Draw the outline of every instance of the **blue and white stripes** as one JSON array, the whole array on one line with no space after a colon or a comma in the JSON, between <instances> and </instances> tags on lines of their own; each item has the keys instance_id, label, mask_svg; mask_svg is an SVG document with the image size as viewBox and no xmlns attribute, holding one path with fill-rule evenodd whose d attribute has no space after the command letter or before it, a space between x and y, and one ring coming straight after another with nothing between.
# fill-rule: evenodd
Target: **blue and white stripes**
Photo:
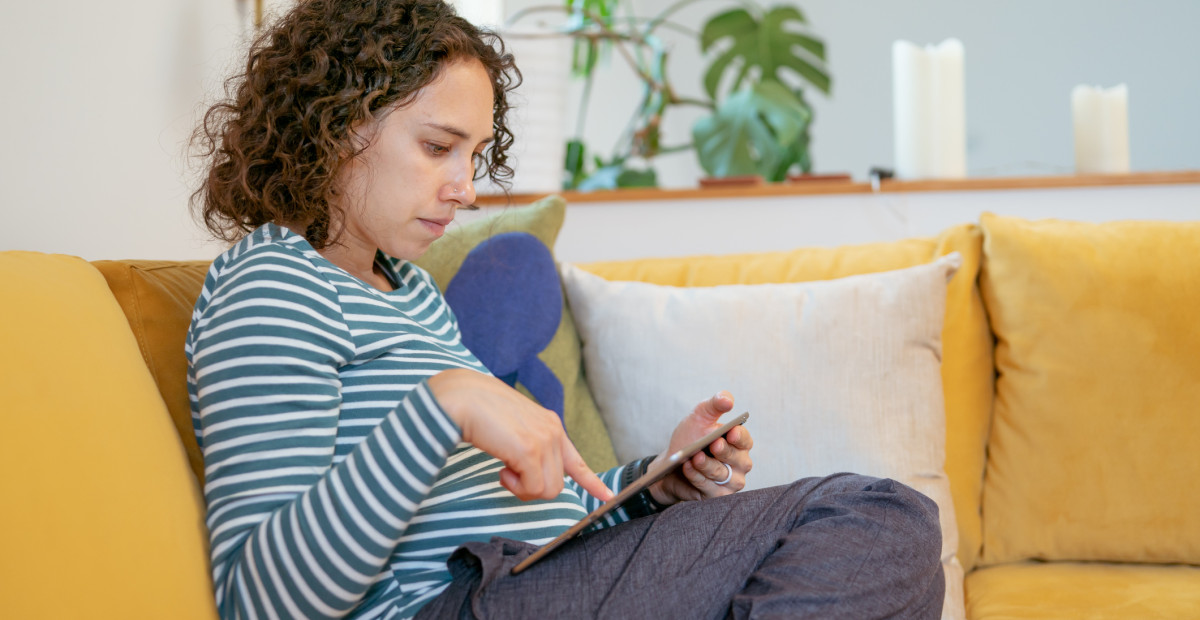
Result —
<instances>
[{"instance_id":1,"label":"blue and white stripes","mask_svg":"<svg viewBox=\"0 0 1200 620\"><path fill-rule=\"evenodd\" d=\"M523 503L498 484L499 461L461 441L460 429L444 414L425 381L449 367L488 371L462 344L454 316L428 275L408 262L384 259L401 286L389 294L371 288L322 258L303 238L270 223L253 232L214 262L196 306L186 343L194 425L205 459L207 515L218 609L223 618L409 617L450 582L444 560L462 542L500 536L533 542L552 539L600 503L571 482L555 500ZM619 492L621 467L600 475L611 488Z\"/></svg>"}]
</instances>

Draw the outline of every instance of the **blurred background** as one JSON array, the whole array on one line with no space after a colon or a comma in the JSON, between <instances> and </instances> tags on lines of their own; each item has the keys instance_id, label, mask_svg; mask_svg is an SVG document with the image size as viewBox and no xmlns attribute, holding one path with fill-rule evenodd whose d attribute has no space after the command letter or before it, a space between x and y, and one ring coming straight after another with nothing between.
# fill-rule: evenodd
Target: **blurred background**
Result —
<instances>
[{"instance_id":1,"label":"blurred background","mask_svg":"<svg viewBox=\"0 0 1200 620\"><path fill-rule=\"evenodd\" d=\"M241 64L246 42L253 33L254 0L126 0L114 3L74 0L9 2L0 7L0 89L0 131L5 147L0 153L0 248L70 253L88 258L211 258L218 250L194 224L185 206L195 181L186 156L186 139L205 108L221 91L222 80ZM1070 93L1075 84L1128 85L1131 170L1200 170L1200 39L1193 31L1200 22L1200 3L1193 0L1011 0L993 3L962 0L806 0L798 3L812 32L824 41L831 92L805 91L813 113L810 150L815 173L848 173L861 181L870 167L892 165L891 47L898 38L924 45L956 36L964 45L968 176L1070 175L1073 163ZM641 84L619 57L598 64L582 138L596 153L607 153L635 107ZM667 70L679 95L700 96L706 59L697 45L696 32L707 19L737 3L705 0L671 17L681 29L660 31L671 52ZM654 158L660 187L692 187L703 174L691 150ZM661 119L662 140L668 144L689 143L691 127L703 110L673 109ZM560 7L556 1L508 0L462 8L505 20L533 6ZM582 97L580 82L568 81L561 104L562 135L570 136ZM534 31L561 27L561 13L546 11L526 16L505 28ZM671 5L663 0L634 0L625 7L636 15L652 16ZM268 17L290 5L290 0L268 0L263 7Z\"/></svg>"}]
</instances>

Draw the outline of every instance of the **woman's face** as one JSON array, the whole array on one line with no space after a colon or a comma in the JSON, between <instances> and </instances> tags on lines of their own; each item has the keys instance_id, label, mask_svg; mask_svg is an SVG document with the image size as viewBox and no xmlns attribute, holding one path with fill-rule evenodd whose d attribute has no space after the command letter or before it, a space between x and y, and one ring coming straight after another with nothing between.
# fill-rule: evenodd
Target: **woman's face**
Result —
<instances>
[{"instance_id":1,"label":"woman's face","mask_svg":"<svg viewBox=\"0 0 1200 620\"><path fill-rule=\"evenodd\" d=\"M493 86L483 65L477 59L464 59L446 64L432 83L423 88L407 106L393 110L381 119L359 129L359 134L370 140L369 146L340 172L339 186L343 199L335 206L341 217L342 235L338 242L350 253L373 256L376 248L393 257L412 260L421 256L444 232L459 207L473 205L476 196L473 185L474 158L493 138Z\"/></svg>"}]
</instances>

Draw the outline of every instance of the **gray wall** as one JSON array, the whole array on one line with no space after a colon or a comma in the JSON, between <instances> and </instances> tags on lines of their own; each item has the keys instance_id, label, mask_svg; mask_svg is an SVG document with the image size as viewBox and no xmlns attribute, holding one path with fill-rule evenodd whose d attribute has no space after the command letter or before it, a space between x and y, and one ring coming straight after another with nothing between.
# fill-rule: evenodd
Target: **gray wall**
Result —
<instances>
[{"instance_id":1,"label":"gray wall","mask_svg":"<svg viewBox=\"0 0 1200 620\"><path fill-rule=\"evenodd\" d=\"M1074 165L1069 91L1079 83L1111 86L1125 81L1130 89L1131 166L1134 171L1200 169L1200 0L1009 0L989 2L961 0L805 0L796 3L806 14L814 31L826 41L834 88L832 97L810 94L815 111L813 154L817 172L849 172L861 179L872 165L892 166L891 45L897 38L925 44L957 36L965 45L968 164L969 176L1006 176L1071 173ZM588 144L608 151L628 118L638 91L636 81L615 56L592 100L586 137ZM685 37L666 36L675 42L670 73L681 94L698 95L704 64L696 44ZM691 152L661 158L658 167L663 186L692 186L701 172ZM668 143L687 141L697 113L681 108L670 112L665 125ZM678 21L694 29L733 2L706 0L675 16ZM666 0L637 0L632 3L640 15L653 15L671 3ZM507 0L509 13L526 6L558 3L551 0Z\"/></svg>"}]
</instances>

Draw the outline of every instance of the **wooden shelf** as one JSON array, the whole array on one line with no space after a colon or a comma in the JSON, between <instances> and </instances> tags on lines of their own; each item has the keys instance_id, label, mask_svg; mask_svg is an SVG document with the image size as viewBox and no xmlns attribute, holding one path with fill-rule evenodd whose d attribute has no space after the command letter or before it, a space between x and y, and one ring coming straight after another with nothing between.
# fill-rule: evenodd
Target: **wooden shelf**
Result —
<instances>
[{"instance_id":1,"label":"wooden shelf","mask_svg":"<svg viewBox=\"0 0 1200 620\"><path fill-rule=\"evenodd\" d=\"M874 191L870 183L850 181L806 181L800 182L704 188L670 189L640 188L587 192L564 191L537 194L489 195L479 196L475 203L480 206L502 206L512 204L525 204L555 193L564 197L568 204L596 202L618 202L721 198L819 195L830 194L860 194ZM1141 172L1119 175L1088 175L972 178L952 180L882 180L878 192L982 191L1178 184L1200 184L1200 170L1167 172Z\"/></svg>"},{"instance_id":2,"label":"wooden shelf","mask_svg":"<svg viewBox=\"0 0 1200 620\"><path fill-rule=\"evenodd\" d=\"M1086 175L974 178L955 180L918 180L906 181L886 180L881 183L880 191L904 192L909 191L960 191L1061 188L1179 184L1200 184L1200 170L1192 171L1160 172L1141 172L1118 175Z\"/></svg>"}]
</instances>

